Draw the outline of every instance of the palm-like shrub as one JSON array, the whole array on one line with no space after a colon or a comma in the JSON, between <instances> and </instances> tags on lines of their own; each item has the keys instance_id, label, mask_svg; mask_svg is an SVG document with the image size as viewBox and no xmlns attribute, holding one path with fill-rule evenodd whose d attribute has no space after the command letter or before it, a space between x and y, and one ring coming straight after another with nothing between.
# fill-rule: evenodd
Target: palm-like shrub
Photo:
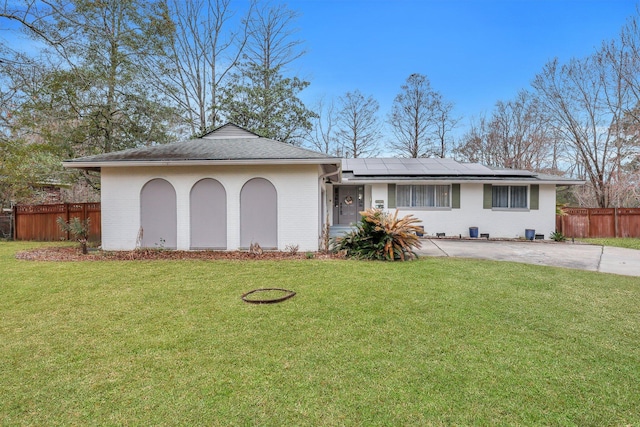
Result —
<instances>
[{"instance_id":1,"label":"palm-like shrub","mask_svg":"<svg viewBox=\"0 0 640 427\"><path fill-rule=\"evenodd\" d=\"M382 260L403 260L417 258L414 248L420 248L421 244L417 234L423 230L417 224L422 221L410 215L398 219L398 210L392 215L378 209L370 209L360 213L362 217L360 222L356 226L355 230L340 237L335 238L333 246L336 251L343 252L346 256L363 259Z\"/></svg>"},{"instance_id":2,"label":"palm-like shrub","mask_svg":"<svg viewBox=\"0 0 640 427\"><path fill-rule=\"evenodd\" d=\"M58 217L57 222L62 231L70 233L76 241L80 242L81 249L83 254L88 254L87 244L89 236L90 226L90 218L86 218L85 220L81 220L76 217L71 218L67 223L62 217Z\"/></svg>"}]
</instances>

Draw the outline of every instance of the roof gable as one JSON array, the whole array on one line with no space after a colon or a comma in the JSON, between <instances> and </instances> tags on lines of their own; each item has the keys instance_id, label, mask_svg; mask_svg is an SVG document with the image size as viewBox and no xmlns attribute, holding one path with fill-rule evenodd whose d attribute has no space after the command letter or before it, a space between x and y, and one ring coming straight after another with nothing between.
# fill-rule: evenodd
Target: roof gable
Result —
<instances>
[{"instance_id":1,"label":"roof gable","mask_svg":"<svg viewBox=\"0 0 640 427\"><path fill-rule=\"evenodd\" d=\"M227 123L202 136L201 138L208 139L220 139L243 138L259 138L260 136L250 131L232 123Z\"/></svg>"}]
</instances>

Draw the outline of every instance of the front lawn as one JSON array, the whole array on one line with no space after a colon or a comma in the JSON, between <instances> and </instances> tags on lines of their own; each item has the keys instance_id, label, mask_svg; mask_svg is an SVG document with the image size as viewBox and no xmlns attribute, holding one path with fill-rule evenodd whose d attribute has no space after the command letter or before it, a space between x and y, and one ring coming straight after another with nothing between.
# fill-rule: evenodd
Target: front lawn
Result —
<instances>
[{"instance_id":1,"label":"front lawn","mask_svg":"<svg viewBox=\"0 0 640 427\"><path fill-rule=\"evenodd\" d=\"M248 261L124 261L52 262L20 261L13 258L16 251L35 244L0 242L0 425L296 425L640 425L640 278L627 277L511 263L437 258L404 263L365 262L336 260ZM280 304L259 305L243 303L242 293L261 287L282 287L298 293Z\"/></svg>"},{"instance_id":2,"label":"front lawn","mask_svg":"<svg viewBox=\"0 0 640 427\"><path fill-rule=\"evenodd\" d=\"M609 246L640 250L640 238L581 238L580 241L591 244L605 246Z\"/></svg>"}]
</instances>

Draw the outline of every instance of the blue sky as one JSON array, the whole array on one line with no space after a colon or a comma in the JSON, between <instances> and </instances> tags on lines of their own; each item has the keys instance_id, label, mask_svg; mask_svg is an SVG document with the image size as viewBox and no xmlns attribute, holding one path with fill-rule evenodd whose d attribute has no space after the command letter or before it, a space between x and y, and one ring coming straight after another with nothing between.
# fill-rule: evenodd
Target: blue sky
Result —
<instances>
[{"instance_id":1,"label":"blue sky","mask_svg":"<svg viewBox=\"0 0 640 427\"><path fill-rule=\"evenodd\" d=\"M386 115L401 85L411 73L426 74L434 88L456 104L457 115L462 116L459 132L468 125L470 119L484 113L489 114L498 100L510 100L522 89L528 88L532 80L548 61L556 57L562 62L589 55L605 40L616 38L628 18L637 14L637 1L624 0L306 0L293 0L286 3L290 8L300 12L298 37L304 40L308 53L297 62L295 71L312 83L301 96L310 104L321 95L332 98L356 89L377 99L380 104L381 118Z\"/></svg>"},{"instance_id":2,"label":"blue sky","mask_svg":"<svg viewBox=\"0 0 640 427\"><path fill-rule=\"evenodd\" d=\"M496 101L513 99L518 91L529 87L531 81L549 60L558 57L561 62L591 54L603 41L616 38L627 19L639 13L637 0L282 0L292 9L299 12L297 37L303 40L307 54L293 64L293 71L312 84L300 95L310 107L321 97L331 99L357 89L366 95L372 95L380 104L380 117L384 119L400 87L411 73L421 73L429 78L433 87L456 105L455 115L463 117L455 134L462 134L472 118L490 114ZM30 48L34 42L0 27L0 39L16 48ZM247 5L246 0L233 0L232 5L240 14Z\"/></svg>"}]
</instances>

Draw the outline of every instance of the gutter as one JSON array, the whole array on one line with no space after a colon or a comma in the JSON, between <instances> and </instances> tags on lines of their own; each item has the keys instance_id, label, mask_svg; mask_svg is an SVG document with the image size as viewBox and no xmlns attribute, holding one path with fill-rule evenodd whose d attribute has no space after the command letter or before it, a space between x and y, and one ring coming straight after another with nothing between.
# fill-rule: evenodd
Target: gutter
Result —
<instances>
[{"instance_id":1,"label":"gutter","mask_svg":"<svg viewBox=\"0 0 640 427\"><path fill-rule=\"evenodd\" d=\"M98 169L104 167L123 167L176 166L192 166L245 165L307 165L335 164L341 171L341 163L327 159L253 159L233 160L230 159L226 160L161 160L155 161L151 160L141 161L125 161L127 160L102 162L66 161L62 162L63 167L67 168L90 169Z\"/></svg>"},{"instance_id":2,"label":"gutter","mask_svg":"<svg viewBox=\"0 0 640 427\"><path fill-rule=\"evenodd\" d=\"M452 176L442 177L428 176L424 177L414 176L399 177L379 179L351 177L349 178L343 178L342 183L363 184L396 184L401 183L411 185L409 184L438 183L449 183L453 182L460 183L482 183L500 185L544 184L564 186L577 185L584 185L586 181L580 180L546 180L533 177L524 177L520 178L514 177L507 177L499 179L493 176L482 177L482 176L471 177L467 176Z\"/></svg>"},{"instance_id":3,"label":"gutter","mask_svg":"<svg viewBox=\"0 0 640 427\"><path fill-rule=\"evenodd\" d=\"M320 182L326 178L333 175L337 175L338 177L338 181L336 182L341 182L342 180L342 174L341 167L337 167L339 168L335 171L322 174L318 177L319 182Z\"/></svg>"}]
</instances>

